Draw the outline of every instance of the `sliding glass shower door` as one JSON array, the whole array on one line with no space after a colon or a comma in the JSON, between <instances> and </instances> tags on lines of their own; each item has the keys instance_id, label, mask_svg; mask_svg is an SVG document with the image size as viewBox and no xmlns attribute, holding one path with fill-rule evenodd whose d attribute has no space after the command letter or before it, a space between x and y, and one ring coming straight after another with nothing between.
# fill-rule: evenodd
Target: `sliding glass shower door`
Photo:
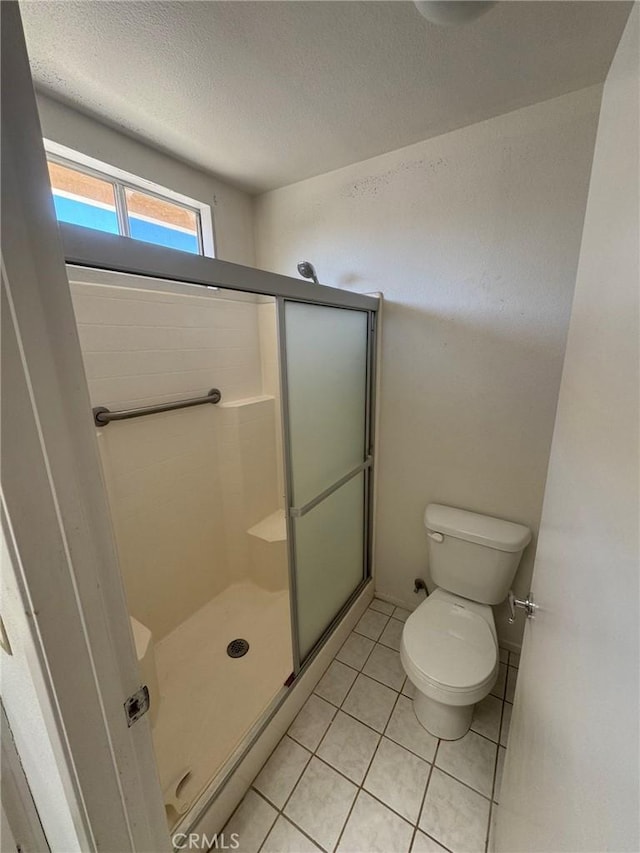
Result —
<instances>
[{"instance_id":1,"label":"sliding glass shower door","mask_svg":"<svg viewBox=\"0 0 640 853\"><path fill-rule=\"evenodd\" d=\"M174 833L189 833L201 819L288 694L292 679L320 648L366 583L370 573L375 322L380 303L373 297L324 286L60 223L74 304L106 482L140 678L151 696L149 716L168 825ZM206 391L218 387L214 406Z\"/></svg>"},{"instance_id":2,"label":"sliding glass shower door","mask_svg":"<svg viewBox=\"0 0 640 853\"><path fill-rule=\"evenodd\" d=\"M285 427L287 431L289 452L288 499L295 602L295 630L298 646L298 667L308 656L366 576L368 553L368 501L371 433L370 422L371 351L370 314L365 311L285 300L281 303L284 350L283 376L286 383Z\"/></svg>"}]
</instances>

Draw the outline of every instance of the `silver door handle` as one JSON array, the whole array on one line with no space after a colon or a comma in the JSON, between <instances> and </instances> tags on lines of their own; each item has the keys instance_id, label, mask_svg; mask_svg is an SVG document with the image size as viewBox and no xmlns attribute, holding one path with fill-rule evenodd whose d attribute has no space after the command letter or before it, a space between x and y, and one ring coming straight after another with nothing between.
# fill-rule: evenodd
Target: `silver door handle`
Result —
<instances>
[{"instance_id":1,"label":"silver door handle","mask_svg":"<svg viewBox=\"0 0 640 853\"><path fill-rule=\"evenodd\" d=\"M515 597L513 591L509 591L508 598L508 605L510 614L508 620L510 624L514 624L516 617L516 608L525 609L527 618L534 618L535 611L538 607L533 600L532 593L529 592L526 599L522 600Z\"/></svg>"}]
</instances>

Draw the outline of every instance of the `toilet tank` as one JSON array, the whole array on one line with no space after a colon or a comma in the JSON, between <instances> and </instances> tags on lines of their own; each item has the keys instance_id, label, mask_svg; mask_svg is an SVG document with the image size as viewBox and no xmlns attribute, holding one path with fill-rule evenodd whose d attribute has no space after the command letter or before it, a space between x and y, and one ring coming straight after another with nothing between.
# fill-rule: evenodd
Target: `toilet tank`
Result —
<instances>
[{"instance_id":1,"label":"toilet tank","mask_svg":"<svg viewBox=\"0 0 640 853\"><path fill-rule=\"evenodd\" d=\"M484 604L495 605L503 601L507 596L524 550L531 538L531 531L525 526L507 521L438 504L429 504L426 509L424 521L427 531L430 574L433 581L437 586L455 594Z\"/></svg>"}]
</instances>

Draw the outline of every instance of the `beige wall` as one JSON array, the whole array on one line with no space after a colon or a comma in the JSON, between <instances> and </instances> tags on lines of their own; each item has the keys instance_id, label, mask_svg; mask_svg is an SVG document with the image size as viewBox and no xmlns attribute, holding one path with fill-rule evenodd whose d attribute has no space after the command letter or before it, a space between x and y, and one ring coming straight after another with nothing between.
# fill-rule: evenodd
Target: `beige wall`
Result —
<instances>
[{"instance_id":1,"label":"beige wall","mask_svg":"<svg viewBox=\"0 0 640 853\"><path fill-rule=\"evenodd\" d=\"M38 105L43 134L46 138L113 166L210 205L213 216L217 258L249 266L255 263L253 228L252 197L225 182L144 144L102 123L48 97L39 94Z\"/></svg>"},{"instance_id":2,"label":"beige wall","mask_svg":"<svg viewBox=\"0 0 640 853\"><path fill-rule=\"evenodd\" d=\"M152 284L141 279L98 273L75 274L71 289L92 405L118 409L201 395L214 386L222 391L221 403L111 424L97 432L130 613L151 630L158 641L229 585L250 579L270 589L285 587L287 574L280 570L285 558L282 544L262 547L268 556L278 552L270 564L253 565L259 553L246 531L279 508L276 411L279 407L274 395L263 395L263 361L260 342L270 353L275 341L275 315L259 329L260 310L274 307L262 297L163 283ZM127 280L123 287L98 284L96 280Z\"/></svg>"},{"instance_id":3,"label":"beige wall","mask_svg":"<svg viewBox=\"0 0 640 853\"><path fill-rule=\"evenodd\" d=\"M640 851L639 723L638 708L640 661L639 515L640 266L640 8L635 4L605 83L554 435L534 575L534 593L541 610L528 627L515 700L496 828L496 851Z\"/></svg>"},{"instance_id":4,"label":"beige wall","mask_svg":"<svg viewBox=\"0 0 640 853\"><path fill-rule=\"evenodd\" d=\"M377 518L377 589L399 603L414 607L413 578L425 575L426 543L421 517L428 501L438 501L528 524L536 533L539 521L585 207L601 88L594 87L529 107L263 195L256 201L256 247L258 267L294 275L297 261L311 259L323 283L363 292L385 292ZM514 588L522 594L528 591L535 545L526 554ZM510 627L501 616L498 629L503 640L520 644L522 624Z\"/></svg>"}]
</instances>

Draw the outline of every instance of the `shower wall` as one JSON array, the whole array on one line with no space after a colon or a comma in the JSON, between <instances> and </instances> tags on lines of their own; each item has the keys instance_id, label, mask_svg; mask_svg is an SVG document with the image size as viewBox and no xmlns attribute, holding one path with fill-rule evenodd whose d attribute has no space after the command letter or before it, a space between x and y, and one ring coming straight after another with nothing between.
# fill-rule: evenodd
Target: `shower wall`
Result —
<instances>
[{"instance_id":1,"label":"shower wall","mask_svg":"<svg viewBox=\"0 0 640 853\"><path fill-rule=\"evenodd\" d=\"M130 613L152 631L157 642L231 584L249 580L270 590L287 587L284 535L275 314L275 305L269 298L225 291L104 274L72 272L72 293L92 405L120 409L202 395L215 386L222 391L222 403L113 423L97 432ZM118 281L119 286L94 282Z\"/></svg>"}]
</instances>

